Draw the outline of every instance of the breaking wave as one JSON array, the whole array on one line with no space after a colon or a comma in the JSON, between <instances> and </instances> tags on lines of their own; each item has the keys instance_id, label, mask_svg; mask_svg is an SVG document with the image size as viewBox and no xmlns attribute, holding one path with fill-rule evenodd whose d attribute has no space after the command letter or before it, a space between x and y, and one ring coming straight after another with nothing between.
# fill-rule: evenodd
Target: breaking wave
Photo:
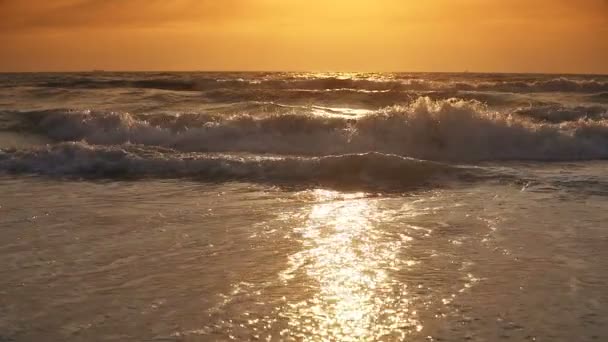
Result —
<instances>
[{"instance_id":1,"label":"breaking wave","mask_svg":"<svg viewBox=\"0 0 608 342\"><path fill-rule=\"evenodd\" d=\"M534 160L584 160L608 158L608 122L600 112L582 117L578 111L557 113L563 117L557 120L539 120L543 113L502 113L489 109L480 102L455 99L435 101L423 96L404 106L392 106L358 117L337 115L291 114L250 115L246 114L223 116L215 114L149 115L135 115L124 113L77 111L49 111L26 113L20 115L29 120L29 128L58 141L84 141L91 144L111 146L129 144L169 148L183 152L241 152L271 154L317 156L374 152L438 161Z\"/></svg>"}]
</instances>

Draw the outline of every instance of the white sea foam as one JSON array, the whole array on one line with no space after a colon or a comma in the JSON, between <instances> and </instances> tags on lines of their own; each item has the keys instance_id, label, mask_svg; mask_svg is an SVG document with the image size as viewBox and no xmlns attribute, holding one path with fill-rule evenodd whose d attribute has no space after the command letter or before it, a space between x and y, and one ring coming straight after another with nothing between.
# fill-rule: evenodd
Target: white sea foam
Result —
<instances>
[{"instance_id":1,"label":"white sea foam","mask_svg":"<svg viewBox=\"0 0 608 342\"><path fill-rule=\"evenodd\" d=\"M391 106L357 118L349 118L342 116L322 116L310 114L287 114L258 116L246 114L225 116L207 114L139 116L123 113L76 111L48 111L31 116L35 130L53 139L61 141L85 141L91 144L106 145L119 145L128 143L169 148L185 152L240 152L319 156L337 154L376 152L440 161L523 160L583 160L608 158L608 120L601 117L594 120L582 118L556 123L532 120L521 114L503 113L489 109L480 102L452 99L435 101L423 96L406 106Z\"/></svg>"}]
</instances>

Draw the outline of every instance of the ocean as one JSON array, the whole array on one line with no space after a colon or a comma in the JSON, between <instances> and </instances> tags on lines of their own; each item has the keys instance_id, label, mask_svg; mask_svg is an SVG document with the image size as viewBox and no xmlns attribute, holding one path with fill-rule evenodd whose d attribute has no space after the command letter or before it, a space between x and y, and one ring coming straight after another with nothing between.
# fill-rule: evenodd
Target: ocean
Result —
<instances>
[{"instance_id":1,"label":"ocean","mask_svg":"<svg viewBox=\"0 0 608 342\"><path fill-rule=\"evenodd\" d=\"M608 341L608 76L456 73L142 73L0 73L0 341Z\"/></svg>"}]
</instances>

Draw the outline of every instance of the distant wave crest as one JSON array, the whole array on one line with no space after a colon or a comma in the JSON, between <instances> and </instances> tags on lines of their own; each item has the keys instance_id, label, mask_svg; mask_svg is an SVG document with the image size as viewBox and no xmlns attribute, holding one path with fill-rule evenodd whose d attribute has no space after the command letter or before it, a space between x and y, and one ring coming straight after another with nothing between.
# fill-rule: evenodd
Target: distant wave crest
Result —
<instances>
[{"instance_id":1,"label":"distant wave crest","mask_svg":"<svg viewBox=\"0 0 608 342\"><path fill-rule=\"evenodd\" d=\"M265 78L218 78L206 76L188 76L165 78L157 78L149 77L129 79L117 78L69 77L50 80L34 84L42 87L65 88L105 89L112 88L130 88L159 89L179 91L216 91L222 89L260 91L327 90L345 90L390 91L486 91L524 93L543 92L572 92L595 93L608 92L608 81L597 79L583 79L560 77L526 80L511 79L507 80L498 79L494 80L469 80L461 78L447 78L437 80L403 76L399 76L384 78L350 78L328 77L312 78L282 77L276 76Z\"/></svg>"}]
</instances>

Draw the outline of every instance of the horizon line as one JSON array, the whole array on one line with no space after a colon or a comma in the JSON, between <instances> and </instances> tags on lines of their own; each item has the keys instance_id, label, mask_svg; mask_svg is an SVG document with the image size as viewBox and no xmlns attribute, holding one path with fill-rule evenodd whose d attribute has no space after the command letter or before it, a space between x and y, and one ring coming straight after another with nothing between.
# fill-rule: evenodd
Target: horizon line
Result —
<instances>
[{"instance_id":1,"label":"horizon line","mask_svg":"<svg viewBox=\"0 0 608 342\"><path fill-rule=\"evenodd\" d=\"M24 70L8 71L0 70L0 74L24 74L47 73L320 73L318 74L326 73L347 74L351 73L366 74L461 74L493 74L516 75L567 75L590 76L608 76L608 72L605 73L601 72L597 73L587 72L556 72L524 71L472 71L468 70L460 71L377 71L315 70L241 70L234 69L208 70L189 70L185 69L173 70L152 69L148 70L108 69L76 69L72 70Z\"/></svg>"}]
</instances>

